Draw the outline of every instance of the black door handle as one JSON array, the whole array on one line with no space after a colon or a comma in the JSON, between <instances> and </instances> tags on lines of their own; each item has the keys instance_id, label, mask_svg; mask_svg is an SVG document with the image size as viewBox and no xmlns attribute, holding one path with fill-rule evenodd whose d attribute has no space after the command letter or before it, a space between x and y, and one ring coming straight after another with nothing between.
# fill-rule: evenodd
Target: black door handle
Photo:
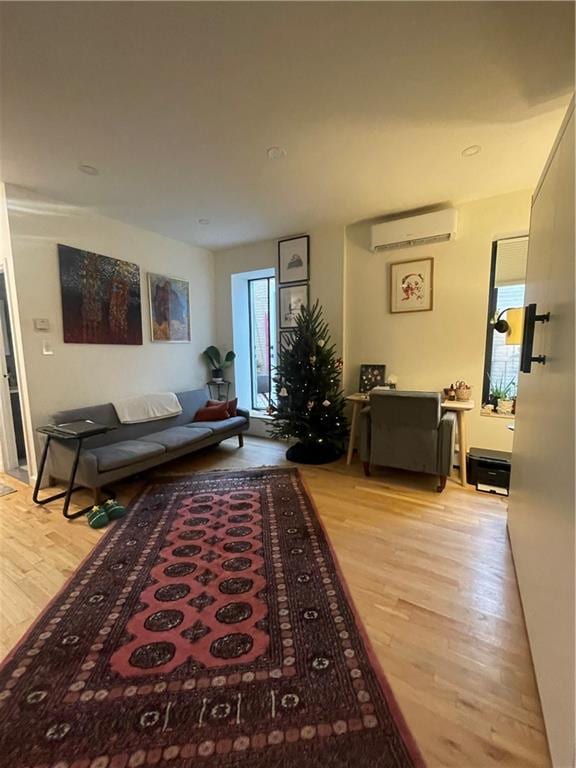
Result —
<instances>
[{"instance_id":1,"label":"black door handle","mask_svg":"<svg viewBox=\"0 0 576 768\"><path fill-rule=\"evenodd\" d=\"M533 355L533 349L535 325L536 322L549 322L551 313L537 314L537 305L533 303L525 306L522 347L521 352L520 371L526 373L530 374L532 363L546 364L546 355Z\"/></svg>"}]
</instances>

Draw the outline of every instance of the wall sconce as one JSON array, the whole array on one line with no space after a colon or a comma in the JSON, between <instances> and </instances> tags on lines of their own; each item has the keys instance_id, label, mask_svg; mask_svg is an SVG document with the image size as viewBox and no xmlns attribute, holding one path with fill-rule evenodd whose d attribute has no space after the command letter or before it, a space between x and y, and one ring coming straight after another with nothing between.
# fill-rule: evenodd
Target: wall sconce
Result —
<instances>
[{"instance_id":1,"label":"wall sconce","mask_svg":"<svg viewBox=\"0 0 576 768\"><path fill-rule=\"evenodd\" d=\"M508 345L520 345L522 341L524 314L524 309L512 307L502 310L492 322L494 330L507 336L505 342ZM507 319L501 317L507 312Z\"/></svg>"}]
</instances>

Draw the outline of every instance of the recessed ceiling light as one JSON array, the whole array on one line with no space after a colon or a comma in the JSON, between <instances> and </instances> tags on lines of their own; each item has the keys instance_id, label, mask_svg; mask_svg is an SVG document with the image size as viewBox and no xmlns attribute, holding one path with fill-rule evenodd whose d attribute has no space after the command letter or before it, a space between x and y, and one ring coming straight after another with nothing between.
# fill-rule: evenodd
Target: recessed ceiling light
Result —
<instances>
[{"instance_id":1,"label":"recessed ceiling light","mask_svg":"<svg viewBox=\"0 0 576 768\"><path fill-rule=\"evenodd\" d=\"M267 155L270 160L276 160L283 159L288 154L285 148L277 146L271 146L266 151Z\"/></svg>"},{"instance_id":2,"label":"recessed ceiling light","mask_svg":"<svg viewBox=\"0 0 576 768\"><path fill-rule=\"evenodd\" d=\"M200 225L208 225L210 224L210 220L206 218L201 218L197 220Z\"/></svg>"},{"instance_id":3,"label":"recessed ceiling light","mask_svg":"<svg viewBox=\"0 0 576 768\"><path fill-rule=\"evenodd\" d=\"M94 166L89 164L81 163L78 166L78 168L82 173L93 176L99 175L99 169Z\"/></svg>"},{"instance_id":4,"label":"recessed ceiling light","mask_svg":"<svg viewBox=\"0 0 576 768\"><path fill-rule=\"evenodd\" d=\"M465 148L461 153L463 157L470 157L476 155L480 153L482 148L480 145L472 145Z\"/></svg>"}]
</instances>

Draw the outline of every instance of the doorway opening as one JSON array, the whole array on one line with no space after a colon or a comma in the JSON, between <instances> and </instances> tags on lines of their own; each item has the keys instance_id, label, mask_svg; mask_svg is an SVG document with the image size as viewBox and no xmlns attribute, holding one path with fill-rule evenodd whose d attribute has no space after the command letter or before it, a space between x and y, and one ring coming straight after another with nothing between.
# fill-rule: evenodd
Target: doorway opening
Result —
<instances>
[{"instance_id":1,"label":"doorway opening","mask_svg":"<svg viewBox=\"0 0 576 768\"><path fill-rule=\"evenodd\" d=\"M0 412L2 433L1 437L2 459L5 472L27 483L29 478L21 403L15 350L5 275L4 270L0 266Z\"/></svg>"},{"instance_id":2,"label":"doorway opening","mask_svg":"<svg viewBox=\"0 0 576 768\"><path fill-rule=\"evenodd\" d=\"M276 364L276 281L274 269L263 269L231 275L233 342L236 357L234 369L236 394L240 403L249 405L253 415L257 417L265 417L271 402L273 370Z\"/></svg>"}]
</instances>

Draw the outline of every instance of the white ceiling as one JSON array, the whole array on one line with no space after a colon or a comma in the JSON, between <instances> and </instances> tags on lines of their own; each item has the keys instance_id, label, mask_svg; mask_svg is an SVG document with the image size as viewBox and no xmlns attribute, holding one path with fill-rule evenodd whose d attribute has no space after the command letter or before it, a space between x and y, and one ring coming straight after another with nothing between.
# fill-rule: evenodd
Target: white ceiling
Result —
<instances>
[{"instance_id":1,"label":"white ceiling","mask_svg":"<svg viewBox=\"0 0 576 768\"><path fill-rule=\"evenodd\" d=\"M574 86L574 5L569 2L319 2L191 3L3 2L2 179L172 237L213 248L305 231L324 223L354 220L448 201L455 203L535 186ZM288 155L280 161L267 160L266 147L284 146ZM100 175L92 178L77 171L81 161L99 167ZM460 150L475 143L483 147L481 154L464 160ZM210 226L198 225L199 218L210 218Z\"/></svg>"}]
</instances>

